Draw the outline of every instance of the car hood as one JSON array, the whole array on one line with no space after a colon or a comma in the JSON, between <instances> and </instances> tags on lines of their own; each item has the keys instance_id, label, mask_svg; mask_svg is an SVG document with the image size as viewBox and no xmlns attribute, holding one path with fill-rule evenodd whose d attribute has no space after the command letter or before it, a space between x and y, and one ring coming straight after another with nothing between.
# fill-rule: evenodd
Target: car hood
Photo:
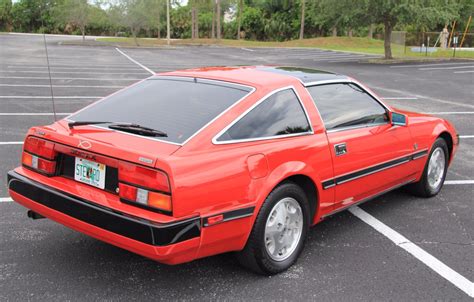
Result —
<instances>
[{"instance_id":1,"label":"car hood","mask_svg":"<svg viewBox=\"0 0 474 302\"><path fill-rule=\"evenodd\" d=\"M397 108L393 107L392 106L393 111L407 115L409 117L425 117L430 116L432 115L416 112L410 111Z\"/></svg>"}]
</instances>

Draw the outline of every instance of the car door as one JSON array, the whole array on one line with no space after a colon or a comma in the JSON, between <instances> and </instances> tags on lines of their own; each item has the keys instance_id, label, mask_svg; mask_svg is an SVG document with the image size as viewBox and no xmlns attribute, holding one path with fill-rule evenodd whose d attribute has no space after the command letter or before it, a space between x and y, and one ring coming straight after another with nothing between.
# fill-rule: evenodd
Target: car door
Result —
<instances>
[{"instance_id":1,"label":"car door","mask_svg":"<svg viewBox=\"0 0 474 302\"><path fill-rule=\"evenodd\" d=\"M307 87L324 122L333 160L334 178L323 181L323 189L335 188L335 208L352 204L409 181L415 172L410 160L410 156L414 151L414 146L408 127L392 125L389 119L389 110L373 96L357 84L350 82L343 82Z\"/></svg>"}]
</instances>

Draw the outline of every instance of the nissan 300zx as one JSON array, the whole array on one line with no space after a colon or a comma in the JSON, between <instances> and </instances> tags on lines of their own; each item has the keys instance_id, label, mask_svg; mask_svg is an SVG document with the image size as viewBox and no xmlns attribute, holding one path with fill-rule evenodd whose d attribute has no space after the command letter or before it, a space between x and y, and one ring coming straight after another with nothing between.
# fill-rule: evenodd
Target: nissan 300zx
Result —
<instances>
[{"instance_id":1,"label":"nissan 300zx","mask_svg":"<svg viewBox=\"0 0 474 302\"><path fill-rule=\"evenodd\" d=\"M8 172L8 188L12 199L29 209L28 215L33 218L45 217L90 236L163 263L176 264L233 250L242 264L258 273L276 274L290 267L301 253L309 228L332 214L403 186L420 197L432 197L440 191L459 143L456 131L448 121L432 116L398 110L383 103L379 97L359 82L347 76L309 69L285 67L252 66L248 67L211 67L158 74L115 93L51 125L34 127L29 130L24 143L20 167Z\"/></svg>"}]
</instances>

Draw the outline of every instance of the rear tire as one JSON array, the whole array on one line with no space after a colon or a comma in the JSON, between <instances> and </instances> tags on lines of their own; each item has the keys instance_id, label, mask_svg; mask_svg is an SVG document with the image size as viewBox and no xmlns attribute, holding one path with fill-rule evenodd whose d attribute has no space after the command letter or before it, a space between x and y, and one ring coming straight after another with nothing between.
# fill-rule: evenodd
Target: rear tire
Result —
<instances>
[{"instance_id":1,"label":"rear tire","mask_svg":"<svg viewBox=\"0 0 474 302\"><path fill-rule=\"evenodd\" d=\"M310 210L308 201L305 192L299 186L292 182L287 182L280 185L273 190L266 199L261 208L255 222L251 233L244 249L237 254L237 258L242 265L257 273L267 275L273 275L286 270L294 264L299 256L303 249L310 222Z\"/></svg>"},{"instance_id":2,"label":"rear tire","mask_svg":"<svg viewBox=\"0 0 474 302\"><path fill-rule=\"evenodd\" d=\"M421 197L428 198L437 195L441 190L445 180L447 172L449 157L448 147L446 141L442 138L438 138L434 143L432 147L421 178L418 182L412 184L407 187L411 194Z\"/></svg>"}]
</instances>

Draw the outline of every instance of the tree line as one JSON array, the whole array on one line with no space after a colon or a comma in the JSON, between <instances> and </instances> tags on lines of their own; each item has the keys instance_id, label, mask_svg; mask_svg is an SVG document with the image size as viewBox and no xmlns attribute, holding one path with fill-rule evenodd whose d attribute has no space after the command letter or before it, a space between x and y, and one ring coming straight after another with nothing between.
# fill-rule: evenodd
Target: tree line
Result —
<instances>
[{"instance_id":1,"label":"tree line","mask_svg":"<svg viewBox=\"0 0 474 302\"><path fill-rule=\"evenodd\" d=\"M14 3L10 0L0 0L0 31L6 31L102 35L162 38L167 32L167 3L170 7L169 14L171 38L243 39L265 41L281 41L326 36L367 36L371 38L375 32L382 35L385 41L386 58L391 58L390 38L393 30L440 31L447 23L457 20L459 29L474 10L474 0L188 0L186 4L181 0L97 0L92 3L85 0L19 0Z\"/></svg>"}]
</instances>

